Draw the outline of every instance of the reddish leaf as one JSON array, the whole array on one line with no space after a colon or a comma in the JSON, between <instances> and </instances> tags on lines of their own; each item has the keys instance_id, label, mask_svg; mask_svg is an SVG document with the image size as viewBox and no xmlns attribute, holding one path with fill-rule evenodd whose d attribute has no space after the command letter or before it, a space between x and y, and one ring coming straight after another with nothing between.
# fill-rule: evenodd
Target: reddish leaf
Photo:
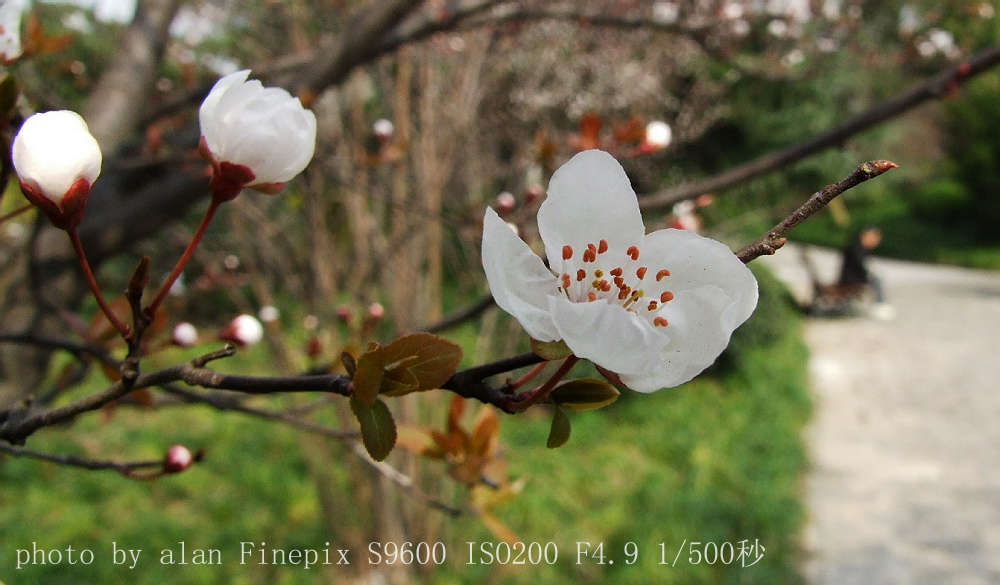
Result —
<instances>
[{"instance_id":1,"label":"reddish leaf","mask_svg":"<svg viewBox=\"0 0 1000 585\"><path fill-rule=\"evenodd\" d=\"M437 336L427 333L415 333L397 339L381 348L385 374L382 385L382 392L390 396L397 396L411 392L438 388L453 375L461 361L462 351L458 345Z\"/></svg>"}]
</instances>

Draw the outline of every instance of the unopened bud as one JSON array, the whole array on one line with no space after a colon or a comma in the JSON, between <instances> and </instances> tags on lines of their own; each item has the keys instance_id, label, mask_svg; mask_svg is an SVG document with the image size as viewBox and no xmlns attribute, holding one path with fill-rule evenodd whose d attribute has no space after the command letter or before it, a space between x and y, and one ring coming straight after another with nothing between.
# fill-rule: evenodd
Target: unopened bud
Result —
<instances>
[{"instance_id":1,"label":"unopened bud","mask_svg":"<svg viewBox=\"0 0 1000 585\"><path fill-rule=\"evenodd\" d=\"M198 342L198 333L196 327L192 324L188 322L180 322L174 328L172 334L172 342L176 345L183 347L190 347L194 345Z\"/></svg>"},{"instance_id":2,"label":"unopened bud","mask_svg":"<svg viewBox=\"0 0 1000 585\"><path fill-rule=\"evenodd\" d=\"M657 150L665 148L671 143L672 137L672 131L670 126L665 122L658 120L647 123L645 130L645 137L644 144L652 149Z\"/></svg>"},{"instance_id":3,"label":"unopened bud","mask_svg":"<svg viewBox=\"0 0 1000 585\"><path fill-rule=\"evenodd\" d=\"M369 305L368 310L368 314L370 318L378 320L381 319L385 316L385 308L380 302L374 302Z\"/></svg>"},{"instance_id":4,"label":"unopened bud","mask_svg":"<svg viewBox=\"0 0 1000 585\"><path fill-rule=\"evenodd\" d=\"M167 451L163 463L163 470L167 473L177 473L183 471L192 465L195 459L188 448L179 444L171 446Z\"/></svg>"},{"instance_id":5,"label":"unopened bud","mask_svg":"<svg viewBox=\"0 0 1000 585\"><path fill-rule=\"evenodd\" d=\"M541 186L537 184L533 184L528 187L525 191L525 200L527 204L530 204L537 200L544 194L544 190Z\"/></svg>"},{"instance_id":6,"label":"unopened bud","mask_svg":"<svg viewBox=\"0 0 1000 585\"><path fill-rule=\"evenodd\" d=\"M258 316L261 321L265 323L270 323L278 320L280 313L278 309L272 305L267 305L259 309Z\"/></svg>"},{"instance_id":7,"label":"unopened bud","mask_svg":"<svg viewBox=\"0 0 1000 585\"><path fill-rule=\"evenodd\" d=\"M92 185L101 171L102 155L97 141L90 133L85 120L74 112L65 110L47 112L33 115L24 122L13 143L12 160L25 196L45 213L56 227L63 229L75 229L82 220Z\"/></svg>"},{"instance_id":8,"label":"unopened bud","mask_svg":"<svg viewBox=\"0 0 1000 585\"><path fill-rule=\"evenodd\" d=\"M338 318L345 323L349 322L352 316L352 309L347 305L341 305L337 308L336 313Z\"/></svg>"},{"instance_id":9,"label":"unopened bud","mask_svg":"<svg viewBox=\"0 0 1000 585\"><path fill-rule=\"evenodd\" d=\"M373 131L375 135L379 140L384 142L390 140L394 134L394 124L390 120L382 118L375 121L373 125Z\"/></svg>"},{"instance_id":10,"label":"unopened bud","mask_svg":"<svg viewBox=\"0 0 1000 585\"><path fill-rule=\"evenodd\" d=\"M263 337L263 328L259 320L248 314L241 314L232 320L226 328L219 335L220 339L233 342L241 346L250 346L259 342Z\"/></svg>"},{"instance_id":11,"label":"unopened bud","mask_svg":"<svg viewBox=\"0 0 1000 585\"><path fill-rule=\"evenodd\" d=\"M513 194L507 191L504 191L499 194L496 199L497 210L501 213L512 211L516 205L516 200Z\"/></svg>"},{"instance_id":12,"label":"unopened bud","mask_svg":"<svg viewBox=\"0 0 1000 585\"><path fill-rule=\"evenodd\" d=\"M322 352L322 344L320 340L317 336L313 336L308 340L306 349L307 355L311 358L315 358L319 356Z\"/></svg>"}]
</instances>

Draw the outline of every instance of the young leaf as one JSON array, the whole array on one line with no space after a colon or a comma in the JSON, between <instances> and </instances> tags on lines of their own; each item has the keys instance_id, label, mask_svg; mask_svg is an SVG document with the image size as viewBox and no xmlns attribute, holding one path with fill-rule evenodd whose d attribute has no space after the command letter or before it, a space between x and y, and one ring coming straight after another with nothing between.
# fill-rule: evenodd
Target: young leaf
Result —
<instances>
[{"instance_id":1,"label":"young leaf","mask_svg":"<svg viewBox=\"0 0 1000 585\"><path fill-rule=\"evenodd\" d=\"M354 396L369 408L373 407L382 386L384 373L381 349L364 352L357 360L356 367L352 380L352 385L354 389Z\"/></svg>"},{"instance_id":2,"label":"young leaf","mask_svg":"<svg viewBox=\"0 0 1000 585\"><path fill-rule=\"evenodd\" d=\"M396 428L390 412L384 402L377 399L372 407L368 407L355 396L351 396L350 405L360 424L363 444L371 457L377 461L383 460L391 452L396 440Z\"/></svg>"},{"instance_id":3,"label":"young leaf","mask_svg":"<svg viewBox=\"0 0 1000 585\"><path fill-rule=\"evenodd\" d=\"M382 392L390 396L396 396L415 391L420 391L438 388L452 376L457 369L462 357L462 350L458 345L428 333L416 333L399 338L381 348L385 372L382 388Z\"/></svg>"},{"instance_id":4,"label":"young leaf","mask_svg":"<svg viewBox=\"0 0 1000 585\"><path fill-rule=\"evenodd\" d=\"M550 342L544 342L531 338L530 345L533 352L537 355L549 361L561 359L572 355L572 352L563 340L559 340Z\"/></svg>"},{"instance_id":5,"label":"young leaf","mask_svg":"<svg viewBox=\"0 0 1000 585\"><path fill-rule=\"evenodd\" d=\"M576 411L592 410L601 408L616 401L620 394L614 386L602 380L591 378L586 378L566 381L557 386L550 395L553 402Z\"/></svg>"},{"instance_id":6,"label":"young leaf","mask_svg":"<svg viewBox=\"0 0 1000 585\"><path fill-rule=\"evenodd\" d=\"M571 433L571 423L566 411L557 405L554 409L554 414L550 431L547 442L547 448L558 448L567 442Z\"/></svg>"}]
</instances>

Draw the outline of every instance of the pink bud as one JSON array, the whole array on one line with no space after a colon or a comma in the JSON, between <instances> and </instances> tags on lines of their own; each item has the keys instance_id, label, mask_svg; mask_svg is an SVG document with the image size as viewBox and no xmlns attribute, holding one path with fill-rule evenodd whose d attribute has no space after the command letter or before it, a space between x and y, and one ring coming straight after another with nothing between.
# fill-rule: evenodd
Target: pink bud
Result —
<instances>
[{"instance_id":1,"label":"pink bud","mask_svg":"<svg viewBox=\"0 0 1000 585\"><path fill-rule=\"evenodd\" d=\"M505 191L499 194L496 199L497 210L501 213L512 211L516 205L516 199L512 193Z\"/></svg>"},{"instance_id":2,"label":"pink bud","mask_svg":"<svg viewBox=\"0 0 1000 585\"><path fill-rule=\"evenodd\" d=\"M381 319L385 316L385 309L383 305L378 302L374 302L368 306L368 314L371 318L376 320Z\"/></svg>"},{"instance_id":3,"label":"pink bud","mask_svg":"<svg viewBox=\"0 0 1000 585\"><path fill-rule=\"evenodd\" d=\"M544 194L544 190L541 186L537 184L533 184L526 189L525 194L525 200L527 204L531 204L538 199Z\"/></svg>"},{"instance_id":4,"label":"pink bud","mask_svg":"<svg viewBox=\"0 0 1000 585\"><path fill-rule=\"evenodd\" d=\"M241 314L232 320L223 331L219 335L220 339L233 342L241 346L249 346L257 343L263 338L263 328L259 320L251 315L245 314Z\"/></svg>"},{"instance_id":5,"label":"pink bud","mask_svg":"<svg viewBox=\"0 0 1000 585\"><path fill-rule=\"evenodd\" d=\"M347 305L340 305L336 311L337 317L342 321L346 323L349 322L352 316L352 309Z\"/></svg>"},{"instance_id":6,"label":"pink bud","mask_svg":"<svg viewBox=\"0 0 1000 585\"><path fill-rule=\"evenodd\" d=\"M167 473L177 473L183 471L192 465L194 461L194 457L188 448L183 445L178 444L171 446L167 451L163 463L163 470Z\"/></svg>"}]
</instances>

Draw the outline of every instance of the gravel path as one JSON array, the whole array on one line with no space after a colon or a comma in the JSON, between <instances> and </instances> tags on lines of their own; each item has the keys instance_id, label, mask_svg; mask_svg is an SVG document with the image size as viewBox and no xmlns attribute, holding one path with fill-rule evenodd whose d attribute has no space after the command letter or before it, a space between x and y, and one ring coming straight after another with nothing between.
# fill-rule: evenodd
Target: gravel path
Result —
<instances>
[{"instance_id":1,"label":"gravel path","mask_svg":"<svg viewBox=\"0 0 1000 585\"><path fill-rule=\"evenodd\" d=\"M864 317L809 320L806 330L816 414L806 434L813 462L806 484L809 519L804 540L807 555L805 574L813 585L983 585L1000 583L1000 354L1000 273L877 259L869 266L881 278L896 315L891 321ZM762 260L800 296L809 291L798 248L790 248ZM807 251L826 281L832 280L839 267L838 255L812 247Z\"/></svg>"}]
</instances>

